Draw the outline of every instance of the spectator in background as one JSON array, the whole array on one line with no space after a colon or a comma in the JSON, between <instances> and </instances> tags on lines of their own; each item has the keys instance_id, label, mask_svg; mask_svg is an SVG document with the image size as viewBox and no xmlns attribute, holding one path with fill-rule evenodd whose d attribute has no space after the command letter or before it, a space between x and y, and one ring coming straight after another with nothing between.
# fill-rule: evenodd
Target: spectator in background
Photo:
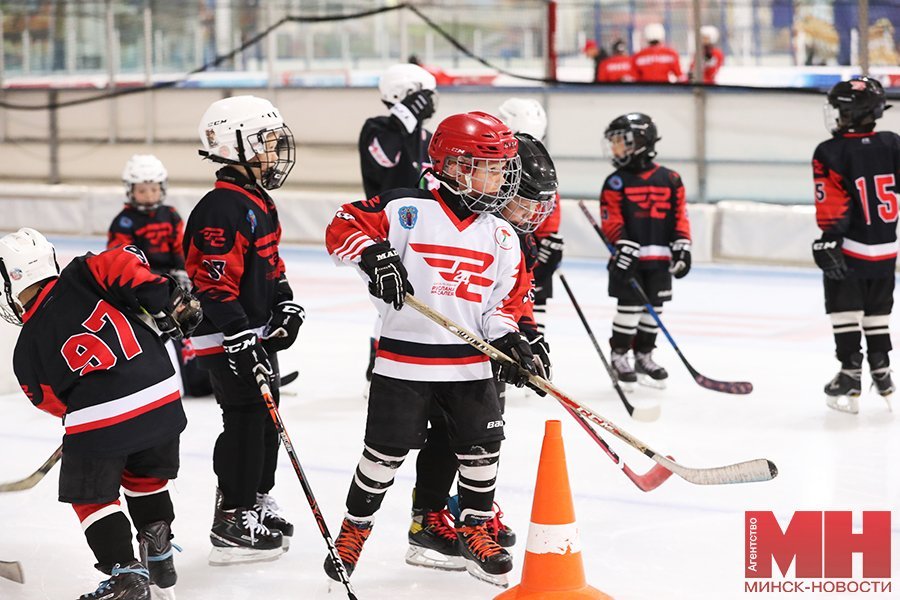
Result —
<instances>
[{"instance_id":1,"label":"spectator in background","mask_svg":"<svg viewBox=\"0 0 900 600\"><path fill-rule=\"evenodd\" d=\"M724 54L720 48L716 45L719 39L719 32L717 28L713 26L703 26L701 29L701 39L703 46L704 59L703 68L703 83L710 84L714 84L719 70L724 63ZM693 81L694 65L694 61L692 60L689 74L689 78Z\"/></svg>"},{"instance_id":2,"label":"spectator in background","mask_svg":"<svg viewBox=\"0 0 900 600\"><path fill-rule=\"evenodd\" d=\"M596 82L600 81L599 76L599 72L601 63L607 56L604 50L593 40L591 38L585 42L582 52L586 56L594 61L593 76L593 81Z\"/></svg>"},{"instance_id":3,"label":"spectator in background","mask_svg":"<svg viewBox=\"0 0 900 600\"><path fill-rule=\"evenodd\" d=\"M679 55L676 51L665 45L665 30L662 24L656 23L649 23L644 30L644 41L648 45L635 54L632 58L636 80L640 82L676 82L682 80L682 74Z\"/></svg>"},{"instance_id":4,"label":"spectator in background","mask_svg":"<svg viewBox=\"0 0 900 600\"><path fill-rule=\"evenodd\" d=\"M630 82L635 80L632 58L628 55L625 40L619 39L612 44L611 51L611 55L604 59L600 64L597 72L596 81L603 82Z\"/></svg>"}]
</instances>

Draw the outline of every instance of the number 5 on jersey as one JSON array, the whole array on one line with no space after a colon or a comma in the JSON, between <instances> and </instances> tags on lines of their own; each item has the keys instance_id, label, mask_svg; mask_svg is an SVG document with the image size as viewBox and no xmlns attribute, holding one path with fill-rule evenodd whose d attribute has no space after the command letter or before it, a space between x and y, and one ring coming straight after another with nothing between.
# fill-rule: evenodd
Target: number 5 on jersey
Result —
<instances>
[{"instance_id":1,"label":"number 5 on jersey","mask_svg":"<svg viewBox=\"0 0 900 600\"><path fill-rule=\"evenodd\" d=\"M879 204L877 208L878 215L884 222L889 223L897 221L900 210L898 210L898 194L888 188L895 188L896 182L894 174L882 174L874 176L874 184ZM868 200L868 190L865 177L858 177L854 183L858 192L867 226L871 224L870 206Z\"/></svg>"}]
</instances>

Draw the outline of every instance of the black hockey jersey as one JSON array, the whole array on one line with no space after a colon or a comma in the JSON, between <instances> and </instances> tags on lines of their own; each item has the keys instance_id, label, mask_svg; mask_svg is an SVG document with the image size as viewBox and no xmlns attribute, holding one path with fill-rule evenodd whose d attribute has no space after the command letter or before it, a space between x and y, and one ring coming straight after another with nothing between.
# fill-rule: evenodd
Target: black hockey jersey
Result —
<instances>
[{"instance_id":1,"label":"black hockey jersey","mask_svg":"<svg viewBox=\"0 0 900 600\"><path fill-rule=\"evenodd\" d=\"M620 169L608 176L604 183L600 199L600 206L602 229L608 240L614 244L623 238L640 244L640 269L667 267L671 259L670 243L678 239L690 240L690 230L683 184L678 173L662 166L651 163L646 171L636 172Z\"/></svg>"},{"instance_id":2,"label":"black hockey jersey","mask_svg":"<svg viewBox=\"0 0 900 600\"><path fill-rule=\"evenodd\" d=\"M273 309L278 302L292 299L293 295L285 277L285 266L279 255L281 229L275 204L267 193L234 168L228 167L218 170L216 186L203 197L190 214L185 231L186 269L193 282L195 295L199 298L205 317L191 339L201 365L208 367L225 364L221 337L252 328L261 336Z\"/></svg>"},{"instance_id":3,"label":"black hockey jersey","mask_svg":"<svg viewBox=\"0 0 900 600\"><path fill-rule=\"evenodd\" d=\"M368 119L364 124L359 137L359 149L363 187L367 198L371 198L383 192L391 189L420 187L420 179L424 171L432 166L427 151L431 138L431 132L423 128L418 128L411 134L407 134L405 130L389 116L381 116Z\"/></svg>"},{"instance_id":4,"label":"black hockey jersey","mask_svg":"<svg viewBox=\"0 0 900 600\"><path fill-rule=\"evenodd\" d=\"M137 316L144 310L153 313L163 310L171 295L173 283L151 272L145 258L137 248L130 246L95 255L89 254L74 259L57 278L46 285L24 315L24 323L15 348L13 360L14 371L24 392L36 406L63 419L65 429L64 452L97 456L120 456L152 447L173 438L186 427L186 419L180 400L178 377L160 336Z\"/></svg>"},{"instance_id":5,"label":"black hockey jersey","mask_svg":"<svg viewBox=\"0 0 900 600\"><path fill-rule=\"evenodd\" d=\"M900 169L900 135L890 132L840 134L818 145L814 153L813 168L817 224L823 232L843 238L842 248L852 277L876 277L893 276L897 255L897 222L900 211L898 204Z\"/></svg>"},{"instance_id":6,"label":"black hockey jersey","mask_svg":"<svg viewBox=\"0 0 900 600\"><path fill-rule=\"evenodd\" d=\"M149 261L151 267L155 272L162 273L175 269L184 269L185 262L183 248L183 222L176 210L164 204L151 212L142 212L127 204L111 223L108 234L107 250L132 245L141 249Z\"/></svg>"}]
</instances>

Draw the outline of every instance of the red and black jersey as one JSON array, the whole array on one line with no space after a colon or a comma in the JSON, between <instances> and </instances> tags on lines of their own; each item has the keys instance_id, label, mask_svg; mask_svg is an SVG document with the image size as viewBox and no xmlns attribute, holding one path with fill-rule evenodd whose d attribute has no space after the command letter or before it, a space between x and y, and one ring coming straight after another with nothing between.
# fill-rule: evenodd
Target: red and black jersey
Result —
<instances>
[{"instance_id":1,"label":"red and black jersey","mask_svg":"<svg viewBox=\"0 0 900 600\"><path fill-rule=\"evenodd\" d=\"M183 222L176 210L164 204L152 212L142 212L127 204L113 220L108 233L107 250L130 245L140 248L149 260L150 266L155 272L167 272L174 269L184 269L185 262L183 247Z\"/></svg>"},{"instance_id":2,"label":"red and black jersey","mask_svg":"<svg viewBox=\"0 0 900 600\"><path fill-rule=\"evenodd\" d=\"M842 249L852 273L859 277L893 276L897 254L897 231L900 169L900 136L892 132L872 132L838 135L818 145L814 153L813 162L817 224L824 233L843 237Z\"/></svg>"},{"instance_id":3,"label":"red and black jersey","mask_svg":"<svg viewBox=\"0 0 900 600\"><path fill-rule=\"evenodd\" d=\"M203 309L204 319L192 337L192 344L202 365L212 366L223 363L222 337L249 329L262 333L273 308L278 302L292 299L293 295L286 281L284 264L279 254L281 229L275 204L266 192L233 167L227 167L218 171L215 187L203 197L190 214L185 231L184 241L187 270Z\"/></svg>"},{"instance_id":4,"label":"red and black jersey","mask_svg":"<svg viewBox=\"0 0 900 600\"><path fill-rule=\"evenodd\" d=\"M678 173L662 166L651 163L646 171L636 172L620 169L608 176L604 183L600 198L600 213L603 232L613 245L623 238L640 244L640 268L652 268L667 267L671 258L670 244L678 239L690 240L690 230L683 184Z\"/></svg>"},{"instance_id":5,"label":"red and black jersey","mask_svg":"<svg viewBox=\"0 0 900 600\"><path fill-rule=\"evenodd\" d=\"M363 187L367 198L371 198L387 190L420 187L420 179L425 170L432 166L427 151L431 138L431 132L423 128L417 128L412 134L408 134L395 120L386 115L368 119L364 124L358 141Z\"/></svg>"},{"instance_id":6,"label":"red and black jersey","mask_svg":"<svg viewBox=\"0 0 900 600\"><path fill-rule=\"evenodd\" d=\"M146 259L136 247L129 246L95 255L89 254L74 259L58 277L45 285L24 315L24 323L14 351L13 366L20 386L35 406L62 418L65 429L64 452L97 456L120 456L155 446L174 437L186 427L186 420L180 400L178 376L159 335L138 316L144 312L156 313L164 309L170 298L174 284L167 279L152 273Z\"/></svg>"}]
</instances>

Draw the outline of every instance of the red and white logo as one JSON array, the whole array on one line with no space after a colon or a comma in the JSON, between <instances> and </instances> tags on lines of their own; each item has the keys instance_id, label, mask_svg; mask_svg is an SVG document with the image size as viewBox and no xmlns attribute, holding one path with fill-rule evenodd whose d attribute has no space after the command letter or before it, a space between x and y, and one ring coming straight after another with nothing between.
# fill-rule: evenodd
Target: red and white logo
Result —
<instances>
[{"instance_id":1,"label":"red and white logo","mask_svg":"<svg viewBox=\"0 0 900 600\"><path fill-rule=\"evenodd\" d=\"M427 265L436 269L442 280L433 285L431 292L437 295L455 296L464 300L478 303L482 302L482 294L471 287L491 287L495 281L482 275L494 261L494 256L490 254L456 247L429 244L411 243L409 248L422 255Z\"/></svg>"},{"instance_id":2,"label":"red and white logo","mask_svg":"<svg viewBox=\"0 0 900 600\"><path fill-rule=\"evenodd\" d=\"M508 226L503 225L496 228L494 235L497 243L503 250L509 250L513 248L514 240L515 236L512 231Z\"/></svg>"}]
</instances>

